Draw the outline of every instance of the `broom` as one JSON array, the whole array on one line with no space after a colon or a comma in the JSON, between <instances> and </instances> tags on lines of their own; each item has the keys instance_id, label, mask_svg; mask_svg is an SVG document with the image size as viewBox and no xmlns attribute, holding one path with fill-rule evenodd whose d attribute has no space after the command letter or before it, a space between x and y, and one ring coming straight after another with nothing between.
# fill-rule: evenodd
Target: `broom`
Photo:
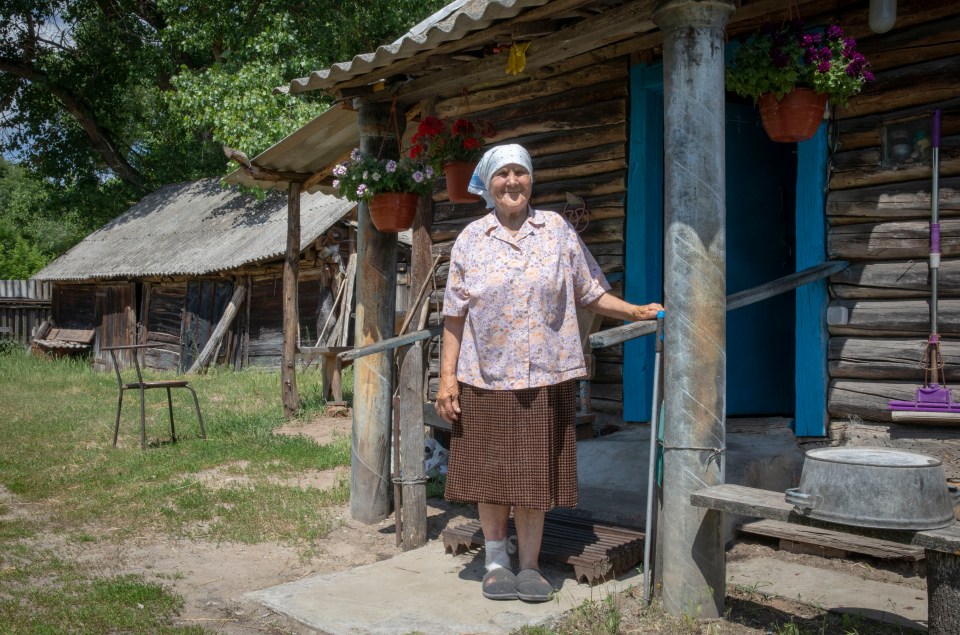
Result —
<instances>
[{"instance_id":1,"label":"broom","mask_svg":"<svg viewBox=\"0 0 960 635\"><path fill-rule=\"evenodd\" d=\"M924 385L916 388L914 400L889 400L893 420L949 421L960 420L960 404L952 401L951 389L947 386L944 376L944 363L940 348L940 339L938 331L937 301L938 297L938 272L940 261L939 186L939 162L941 110L934 110L932 120L932 171L930 239L929 276L931 289L930 316L931 327L922 362L925 369Z\"/></svg>"}]
</instances>

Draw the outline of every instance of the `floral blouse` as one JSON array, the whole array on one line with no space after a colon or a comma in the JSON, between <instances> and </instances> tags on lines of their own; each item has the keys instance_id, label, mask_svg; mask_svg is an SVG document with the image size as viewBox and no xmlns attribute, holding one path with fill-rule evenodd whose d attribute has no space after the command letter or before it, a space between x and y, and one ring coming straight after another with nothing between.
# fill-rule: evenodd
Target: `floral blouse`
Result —
<instances>
[{"instance_id":1,"label":"floral blouse","mask_svg":"<svg viewBox=\"0 0 960 635\"><path fill-rule=\"evenodd\" d=\"M444 302L444 315L466 316L457 369L457 380L476 387L498 390L514 390L560 383L586 374L575 306L584 306L594 301L610 288L596 261L568 222L557 213L531 209L525 222L513 237L502 227L494 212L468 225L453 245Z\"/></svg>"}]
</instances>

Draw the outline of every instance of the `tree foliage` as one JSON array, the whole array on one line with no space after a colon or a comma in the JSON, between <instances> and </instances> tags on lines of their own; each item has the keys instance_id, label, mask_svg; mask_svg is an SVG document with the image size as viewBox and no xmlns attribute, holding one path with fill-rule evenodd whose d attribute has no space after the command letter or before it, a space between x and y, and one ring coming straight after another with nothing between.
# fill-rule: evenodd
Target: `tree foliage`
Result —
<instances>
[{"instance_id":1,"label":"tree foliage","mask_svg":"<svg viewBox=\"0 0 960 635\"><path fill-rule=\"evenodd\" d=\"M313 0L301 4L269 0L210 0L185 2L168 0L0 0L0 151L45 181L46 209L69 216L80 214L106 220L160 185L222 173L228 165L219 147L224 143L254 156L326 109L324 98L314 92L303 96L274 95L272 88L393 40L417 22L445 4L444 0ZM32 243L43 253L57 252L54 244Z\"/></svg>"}]
</instances>

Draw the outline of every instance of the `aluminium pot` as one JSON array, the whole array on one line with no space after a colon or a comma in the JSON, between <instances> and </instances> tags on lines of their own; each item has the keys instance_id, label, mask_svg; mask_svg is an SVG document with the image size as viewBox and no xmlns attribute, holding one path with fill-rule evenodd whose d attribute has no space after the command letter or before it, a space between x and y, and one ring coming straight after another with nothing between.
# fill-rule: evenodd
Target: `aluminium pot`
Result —
<instances>
[{"instance_id":1,"label":"aluminium pot","mask_svg":"<svg viewBox=\"0 0 960 635\"><path fill-rule=\"evenodd\" d=\"M945 527L955 522L954 505L960 502L960 489L948 485L941 461L927 455L886 448L857 447L816 448L806 452L799 487L786 490L786 501L794 505L797 512L815 519L853 526L899 530L927 530Z\"/></svg>"}]
</instances>

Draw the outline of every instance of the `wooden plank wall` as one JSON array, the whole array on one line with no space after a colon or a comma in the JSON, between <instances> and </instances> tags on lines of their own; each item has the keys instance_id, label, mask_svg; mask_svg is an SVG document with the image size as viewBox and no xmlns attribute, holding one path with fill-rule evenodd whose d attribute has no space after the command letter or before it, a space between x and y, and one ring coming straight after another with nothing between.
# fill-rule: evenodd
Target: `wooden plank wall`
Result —
<instances>
[{"instance_id":1,"label":"wooden plank wall","mask_svg":"<svg viewBox=\"0 0 960 635\"><path fill-rule=\"evenodd\" d=\"M829 258L851 261L851 268L831 278L828 406L833 433L852 425L874 445L881 438L925 435L891 423L887 403L890 398L912 399L915 386L923 383L922 357L930 327L928 270L931 170L929 161L892 166L883 162L882 125L928 118L935 107L943 110L943 134L940 165L940 205L943 259L939 279L939 322L948 383L960 383L960 41L955 35L960 24L960 11L954 3L921 3L909 0L899 9L897 27L887 35L871 35L864 25L866 9L863 3L852 8L848 17L861 50L871 62L877 79L845 108L836 110L832 140L834 144L827 201ZM873 425L876 434L863 434L863 426ZM956 388L954 400L960 400L960 388Z\"/></svg>"},{"instance_id":2,"label":"wooden plank wall","mask_svg":"<svg viewBox=\"0 0 960 635\"><path fill-rule=\"evenodd\" d=\"M51 318L52 283L33 280L0 280L0 338L12 338L25 346L29 345L34 331L44 321Z\"/></svg>"},{"instance_id":3,"label":"wooden plank wall","mask_svg":"<svg viewBox=\"0 0 960 635\"><path fill-rule=\"evenodd\" d=\"M463 116L490 121L499 131L491 144L520 143L530 151L534 165L533 205L540 209L563 211L566 191L583 198L591 214L590 222L581 235L606 274L621 278L624 267L624 205L627 162L628 58L618 57L574 70L565 70L561 65L551 73L539 73L533 78L436 102L436 115L443 117ZM450 204L443 190L435 196L431 235L434 253L448 254L455 239L466 225L486 213L482 204ZM597 375L592 389L594 411L622 416L622 350L617 347L604 350L597 355ZM441 289L431 298L436 307L430 321L435 324L440 316L443 288L448 268L446 262L439 267L436 281ZM430 400L434 398L437 385L437 359L435 350L431 362ZM615 293L622 296L622 280L613 284ZM617 321L606 321L601 328L617 325Z\"/></svg>"}]
</instances>

